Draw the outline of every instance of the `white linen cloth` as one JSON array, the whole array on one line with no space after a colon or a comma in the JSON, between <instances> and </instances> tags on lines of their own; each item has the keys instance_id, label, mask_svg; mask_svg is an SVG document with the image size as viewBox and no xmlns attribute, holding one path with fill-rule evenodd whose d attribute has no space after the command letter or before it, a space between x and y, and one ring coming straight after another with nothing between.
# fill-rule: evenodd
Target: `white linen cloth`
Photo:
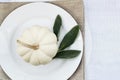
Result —
<instances>
[{"instance_id":1,"label":"white linen cloth","mask_svg":"<svg viewBox=\"0 0 120 80\"><path fill-rule=\"evenodd\" d=\"M91 33L92 39L92 46L90 47L89 43L88 42L89 39L87 39L88 35L86 33L86 45L86 50L85 57L86 55L85 62L86 60L85 75L85 80L120 80L120 0L84 0L85 8L85 19L86 25L85 23L86 31L88 27L89 28ZM88 48L92 48L92 50L87 49Z\"/></svg>"}]
</instances>

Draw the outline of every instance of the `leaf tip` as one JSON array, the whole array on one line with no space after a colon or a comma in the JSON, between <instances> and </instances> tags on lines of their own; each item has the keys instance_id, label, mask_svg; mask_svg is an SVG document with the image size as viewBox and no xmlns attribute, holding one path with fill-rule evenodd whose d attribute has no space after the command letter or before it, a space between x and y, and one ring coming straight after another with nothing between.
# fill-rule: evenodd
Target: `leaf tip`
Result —
<instances>
[{"instance_id":1,"label":"leaf tip","mask_svg":"<svg viewBox=\"0 0 120 80\"><path fill-rule=\"evenodd\" d=\"M80 29L80 25L78 23L75 27L79 29Z\"/></svg>"},{"instance_id":2,"label":"leaf tip","mask_svg":"<svg viewBox=\"0 0 120 80\"><path fill-rule=\"evenodd\" d=\"M62 19L60 15L58 14L56 18L59 18L60 21L62 21Z\"/></svg>"}]
</instances>

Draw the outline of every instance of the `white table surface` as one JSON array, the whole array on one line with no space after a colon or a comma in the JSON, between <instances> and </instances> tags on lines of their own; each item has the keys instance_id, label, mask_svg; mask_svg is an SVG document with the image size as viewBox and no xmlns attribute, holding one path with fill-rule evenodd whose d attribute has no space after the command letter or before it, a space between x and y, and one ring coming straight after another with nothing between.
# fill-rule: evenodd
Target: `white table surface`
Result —
<instances>
[{"instance_id":1,"label":"white table surface","mask_svg":"<svg viewBox=\"0 0 120 80\"><path fill-rule=\"evenodd\" d=\"M84 0L85 8L85 29L86 27L85 44L86 47L85 52L85 80L120 80L120 44L120 0ZM1 1L11 1L9 0L0 0Z\"/></svg>"}]
</instances>

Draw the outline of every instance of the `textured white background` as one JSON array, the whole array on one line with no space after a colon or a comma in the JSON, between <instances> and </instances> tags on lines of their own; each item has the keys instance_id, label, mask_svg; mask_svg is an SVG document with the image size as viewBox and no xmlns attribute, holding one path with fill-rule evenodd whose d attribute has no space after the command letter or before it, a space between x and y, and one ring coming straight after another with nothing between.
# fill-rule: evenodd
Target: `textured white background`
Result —
<instances>
[{"instance_id":1,"label":"textured white background","mask_svg":"<svg viewBox=\"0 0 120 80\"><path fill-rule=\"evenodd\" d=\"M92 39L92 50L90 50L90 54L88 50L89 49L86 49L86 68L85 67L86 75L86 80L120 80L120 0L84 0L85 6L85 16L86 28L89 28L91 33ZM86 42L86 48L89 48L88 45L90 43L87 43L89 39L87 39ZM89 35L86 35L86 39L87 37Z\"/></svg>"},{"instance_id":2,"label":"textured white background","mask_svg":"<svg viewBox=\"0 0 120 80\"><path fill-rule=\"evenodd\" d=\"M86 47L85 60L86 58L85 63L86 67L85 68L85 74L86 80L120 80L120 0L84 0L85 8L85 20L86 34L85 38L86 45L85 45ZM9 0L3 0L4 1L11 1ZM18 0L14 0L16 1ZM1 0L0 1L3 1Z\"/></svg>"}]
</instances>

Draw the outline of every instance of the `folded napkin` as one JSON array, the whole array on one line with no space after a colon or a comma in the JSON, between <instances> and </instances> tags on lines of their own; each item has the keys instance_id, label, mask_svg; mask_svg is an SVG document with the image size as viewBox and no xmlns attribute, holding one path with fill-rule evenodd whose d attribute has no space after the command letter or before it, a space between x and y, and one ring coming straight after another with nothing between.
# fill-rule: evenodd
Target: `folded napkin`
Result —
<instances>
[{"instance_id":1,"label":"folded napkin","mask_svg":"<svg viewBox=\"0 0 120 80\"><path fill-rule=\"evenodd\" d=\"M83 18L84 20L83 9L83 5L82 0L67 0L69 1L65 0L67 1L58 1L50 2L64 8L66 10L73 16L80 25L82 25L81 29L84 34L84 26L83 28L84 24L83 26L84 23ZM0 23L2 23L2 22L8 14L16 8L17 8L25 4L28 4L26 3L0 3L0 11L1 9L0 14ZM84 76L83 73L84 75L83 68L83 60L80 65L76 71L73 75L69 80L83 80ZM0 80L10 80L5 74L0 67Z\"/></svg>"}]
</instances>

